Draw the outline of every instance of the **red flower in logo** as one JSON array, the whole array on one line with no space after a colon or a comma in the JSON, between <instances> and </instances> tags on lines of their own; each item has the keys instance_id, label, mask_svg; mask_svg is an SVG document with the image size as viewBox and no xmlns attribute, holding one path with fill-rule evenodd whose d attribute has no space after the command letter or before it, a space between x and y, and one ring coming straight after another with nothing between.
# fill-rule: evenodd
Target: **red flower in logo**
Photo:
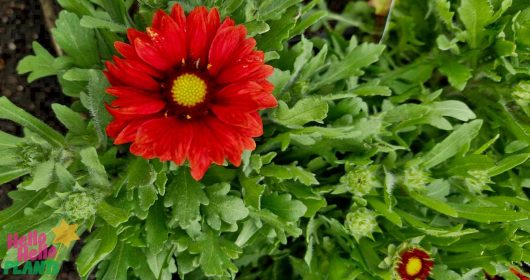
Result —
<instances>
[{"instance_id":1,"label":"red flower in logo","mask_svg":"<svg viewBox=\"0 0 530 280\"><path fill-rule=\"evenodd\" d=\"M144 33L134 29L128 29L129 44L122 42L115 43L116 49L124 58L114 57L113 62L107 62L105 73L111 85L106 91L117 98L106 107L114 118L107 128L108 135L113 138L115 144L131 143L130 150L133 154L149 159L158 158L163 161L172 161L179 165L188 160L193 178L200 180L212 162L221 165L227 159L236 166L240 166L242 150L253 150L255 146L254 137L262 136L263 130L259 110L276 106L277 102L272 94L273 85L266 80L273 72L273 67L264 64L264 52L255 50L256 43L254 39L248 38L246 28L227 17L222 24L217 9L208 10L204 7L197 7L186 17L180 5L176 4L169 15L162 11L157 12L150 27Z\"/></svg>"},{"instance_id":2,"label":"red flower in logo","mask_svg":"<svg viewBox=\"0 0 530 280\"><path fill-rule=\"evenodd\" d=\"M431 258L429 254L425 251L421 249L417 248L414 248L404 251L400 254L400 258L398 262L396 270L398 274L402 280L425 280L430 274L434 263Z\"/></svg>"}]
</instances>

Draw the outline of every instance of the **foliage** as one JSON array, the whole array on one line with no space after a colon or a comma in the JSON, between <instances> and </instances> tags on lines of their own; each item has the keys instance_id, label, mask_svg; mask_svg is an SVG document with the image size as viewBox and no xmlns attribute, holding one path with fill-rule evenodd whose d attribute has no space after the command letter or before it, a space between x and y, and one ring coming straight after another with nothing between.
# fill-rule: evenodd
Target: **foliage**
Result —
<instances>
[{"instance_id":1,"label":"foliage","mask_svg":"<svg viewBox=\"0 0 530 280\"><path fill-rule=\"evenodd\" d=\"M14 205L0 212L1 232L26 232L35 228L48 230L62 219L79 223L87 238L75 263L83 279L94 271L98 279L169 279L176 273L185 279L224 278L253 279L391 279L395 249L409 243L427 249L436 263L432 279L465 279L505 273L513 263L530 260L530 168L530 5L524 0L400 0L395 4L384 44L377 43L383 28L367 1L351 1L340 14L330 11L324 1L278 0L194 0L178 1L156 0L122 1L58 0L62 8L53 36L66 55L55 58L36 42L35 54L19 62L19 73L29 73L29 81L51 75L57 76L65 94L76 100L69 106L54 104L53 111L68 130L65 136L15 106L4 97L0 98L0 117L24 126L24 138L0 133L1 184L22 177L17 190L10 193ZM112 46L115 40L124 40L127 27L146 28L156 9L168 9L177 1L188 11L197 5L217 6L223 15L245 24L276 69L272 79L280 106L263 114L265 133L254 152L244 153L242 167L212 166L202 181L193 181L187 167L133 157L125 147L112 146L103 131L110 118L105 109L107 82L102 74L103 62L115 54ZM6 255L6 236L0 236L0 257Z\"/></svg>"}]
</instances>

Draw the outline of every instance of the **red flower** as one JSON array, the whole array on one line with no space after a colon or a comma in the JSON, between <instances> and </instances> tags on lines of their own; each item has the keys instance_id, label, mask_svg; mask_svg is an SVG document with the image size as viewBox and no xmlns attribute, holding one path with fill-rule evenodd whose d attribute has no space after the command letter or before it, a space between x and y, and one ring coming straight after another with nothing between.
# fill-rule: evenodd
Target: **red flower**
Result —
<instances>
[{"instance_id":1,"label":"red flower","mask_svg":"<svg viewBox=\"0 0 530 280\"><path fill-rule=\"evenodd\" d=\"M431 258L429 254L425 251L421 249L417 248L412 248L401 253L396 269L398 273L402 280L425 280L430 274L434 263Z\"/></svg>"},{"instance_id":2,"label":"red flower","mask_svg":"<svg viewBox=\"0 0 530 280\"><path fill-rule=\"evenodd\" d=\"M111 85L106 91L117 98L106 108L114 118L107 128L108 135L113 138L115 144L131 143L130 152L147 159L158 158L163 161L172 161L181 166L187 159L191 167L192 176L197 180L201 179L211 163L223 164L226 158L236 166L240 165L242 151L255 149L254 137L262 136L263 130L259 110L276 106L278 101L272 96L273 85L266 80L273 72L273 67L264 64L264 52L255 50L256 43L254 39L248 38L246 28L242 25L236 25L229 17L221 23L217 9L208 10L204 7L197 7L186 17L180 5L176 4L169 15L159 10L154 17L152 25L145 33L134 29L128 29L129 44L117 41L114 46L124 58L114 57L113 62L107 62L105 73Z\"/></svg>"}]
</instances>

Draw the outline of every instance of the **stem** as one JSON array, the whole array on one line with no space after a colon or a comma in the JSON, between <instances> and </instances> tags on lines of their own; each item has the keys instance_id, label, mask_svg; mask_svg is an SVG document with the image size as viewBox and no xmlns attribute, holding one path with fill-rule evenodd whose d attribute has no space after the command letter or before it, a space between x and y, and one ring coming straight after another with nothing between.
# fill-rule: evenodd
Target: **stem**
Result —
<instances>
[{"instance_id":1,"label":"stem","mask_svg":"<svg viewBox=\"0 0 530 280\"><path fill-rule=\"evenodd\" d=\"M391 0L391 4L387 17L385 25L381 39L380 38L379 44L381 44L385 41L387 36L388 36L388 30L392 15L393 10L395 5L395 0Z\"/></svg>"}]
</instances>

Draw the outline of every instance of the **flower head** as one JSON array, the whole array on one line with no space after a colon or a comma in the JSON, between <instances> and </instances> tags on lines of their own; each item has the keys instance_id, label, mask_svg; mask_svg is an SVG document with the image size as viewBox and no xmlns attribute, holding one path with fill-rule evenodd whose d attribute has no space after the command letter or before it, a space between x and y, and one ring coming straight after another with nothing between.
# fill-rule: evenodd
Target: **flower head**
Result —
<instances>
[{"instance_id":1,"label":"flower head","mask_svg":"<svg viewBox=\"0 0 530 280\"><path fill-rule=\"evenodd\" d=\"M410 167L405 170L403 176L403 184L408 190L422 192L426 190L426 186L431 180L431 179L428 173L422 170L417 167Z\"/></svg>"},{"instance_id":2,"label":"flower head","mask_svg":"<svg viewBox=\"0 0 530 280\"><path fill-rule=\"evenodd\" d=\"M430 274L434 263L428 253L422 249L418 248L411 248L401 252L397 264L396 271L399 276L401 280L425 280Z\"/></svg>"},{"instance_id":3,"label":"flower head","mask_svg":"<svg viewBox=\"0 0 530 280\"><path fill-rule=\"evenodd\" d=\"M469 176L464 179L465 184L472 193L479 194L485 190L491 190L491 188L487 185L493 183L490 178L490 176L486 170L470 170L472 171L468 171Z\"/></svg>"},{"instance_id":4,"label":"flower head","mask_svg":"<svg viewBox=\"0 0 530 280\"><path fill-rule=\"evenodd\" d=\"M92 196L88 194L83 192L84 193L74 193L69 195L63 205L63 210L69 221L76 222L82 221L90 218L96 213L97 203L96 199Z\"/></svg>"},{"instance_id":5,"label":"flower head","mask_svg":"<svg viewBox=\"0 0 530 280\"><path fill-rule=\"evenodd\" d=\"M377 183L372 171L367 167L358 167L346 173L340 180L341 183L346 185L349 191L358 196L363 196L369 193L376 184Z\"/></svg>"},{"instance_id":6,"label":"flower head","mask_svg":"<svg viewBox=\"0 0 530 280\"><path fill-rule=\"evenodd\" d=\"M169 15L160 10L155 14L152 25L144 33L134 29L128 29L129 43L118 42L114 45L123 58L114 57L113 62L107 62L105 73L111 85L106 91L117 98L106 107L114 118L107 128L108 135L113 138L115 144L131 143L130 152L148 159L157 158L163 161L174 161L178 166L188 160L193 178L200 180L212 162L221 165L226 159L239 167L243 150L253 150L255 146L254 137L262 136L263 130L259 110L276 106L277 102L272 94L273 85L266 80L273 72L273 67L264 64L264 52L255 50L256 40L247 37L247 31L243 25L237 25L228 17L222 23L217 9L208 10L204 7L197 7L186 16L181 6L176 4Z\"/></svg>"},{"instance_id":7,"label":"flower head","mask_svg":"<svg viewBox=\"0 0 530 280\"><path fill-rule=\"evenodd\" d=\"M348 213L345 220L345 226L348 231L357 241L364 237L372 237L373 232L377 230L378 226L376 218L377 215L372 211L368 209L363 207L356 210L356 211Z\"/></svg>"}]
</instances>

